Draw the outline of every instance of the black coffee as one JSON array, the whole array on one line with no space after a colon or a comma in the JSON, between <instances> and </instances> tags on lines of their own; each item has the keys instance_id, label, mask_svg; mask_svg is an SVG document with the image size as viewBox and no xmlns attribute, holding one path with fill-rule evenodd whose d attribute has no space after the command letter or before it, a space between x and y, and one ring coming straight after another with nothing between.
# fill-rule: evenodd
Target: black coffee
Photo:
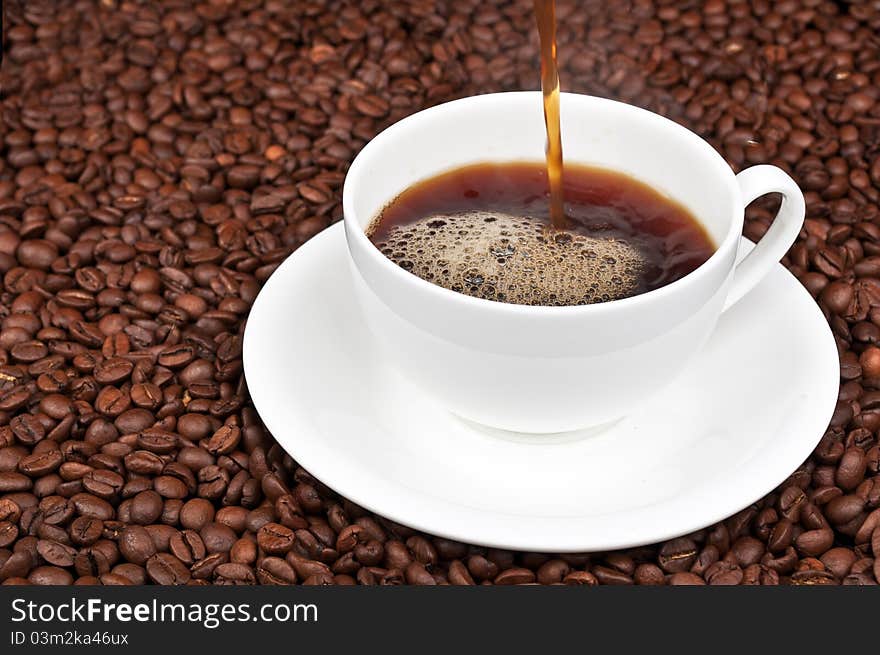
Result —
<instances>
[{"instance_id":1,"label":"black coffee","mask_svg":"<svg viewBox=\"0 0 880 655\"><path fill-rule=\"evenodd\" d=\"M423 279L455 291L490 300L529 305L575 305L602 302L632 296L664 286L693 271L710 257L715 248L702 227L683 206L629 176L603 169L566 164L564 182L566 230L551 228L546 169L542 163L486 163L459 168L420 183L404 191L381 212L366 231L371 240L392 261Z\"/></svg>"}]
</instances>

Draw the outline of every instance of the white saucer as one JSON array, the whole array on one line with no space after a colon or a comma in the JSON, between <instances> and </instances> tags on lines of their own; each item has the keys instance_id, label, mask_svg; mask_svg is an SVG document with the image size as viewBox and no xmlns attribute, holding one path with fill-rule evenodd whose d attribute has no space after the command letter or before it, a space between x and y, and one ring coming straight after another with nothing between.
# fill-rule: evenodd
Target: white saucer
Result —
<instances>
[{"instance_id":1,"label":"white saucer","mask_svg":"<svg viewBox=\"0 0 880 655\"><path fill-rule=\"evenodd\" d=\"M244 366L250 393L263 421L283 448L318 479L349 499L392 520L434 534L475 544L534 551L560 552L606 550L656 542L697 530L731 515L771 491L807 458L827 427L836 402L839 378L838 355L829 327L810 295L781 265L724 316L706 348L684 374L640 412L594 433L536 437L511 435L470 425L447 412L377 357L352 292L343 227L337 223L309 241L282 264L266 283L250 313L244 338Z\"/></svg>"}]
</instances>

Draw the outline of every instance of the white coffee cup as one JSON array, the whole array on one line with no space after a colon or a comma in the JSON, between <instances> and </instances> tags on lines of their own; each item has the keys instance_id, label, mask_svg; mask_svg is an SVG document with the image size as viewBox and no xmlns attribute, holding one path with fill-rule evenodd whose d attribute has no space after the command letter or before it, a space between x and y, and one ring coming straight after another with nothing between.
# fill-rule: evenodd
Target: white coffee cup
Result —
<instances>
[{"instance_id":1,"label":"white coffee cup","mask_svg":"<svg viewBox=\"0 0 880 655\"><path fill-rule=\"evenodd\" d=\"M410 186L448 170L479 162L543 161L545 138L541 96L538 92L511 92L470 97L430 108L399 121L374 138L353 161L344 184L343 201L345 228L356 291L365 319L387 359L450 411L473 422L507 430L532 433L562 432L606 423L627 415L674 378L705 343L722 312L748 292L783 256L801 229L805 212L804 197L792 179L778 167L758 165L735 175L720 155L695 133L659 115L615 101L576 94L562 94L561 107L564 161L601 166L631 175L685 205L702 224L718 248L697 270L662 288L625 299L585 306L552 307L513 305L471 297L429 283L391 262L370 242L364 230L388 203ZM751 253L735 266L744 218L744 207L755 198L771 192L782 193L782 204L774 223Z\"/></svg>"}]
</instances>

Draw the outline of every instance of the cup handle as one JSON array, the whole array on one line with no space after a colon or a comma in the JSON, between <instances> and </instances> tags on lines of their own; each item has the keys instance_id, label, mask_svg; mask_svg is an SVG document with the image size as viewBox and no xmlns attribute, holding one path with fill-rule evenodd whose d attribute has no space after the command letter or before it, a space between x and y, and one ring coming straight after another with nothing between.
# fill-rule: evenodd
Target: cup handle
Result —
<instances>
[{"instance_id":1,"label":"cup handle","mask_svg":"<svg viewBox=\"0 0 880 655\"><path fill-rule=\"evenodd\" d=\"M723 310L729 309L753 288L785 254L794 242L802 227L805 215L805 203L803 194L791 177L780 168L770 165L756 165L742 171L735 177L739 185L743 207L759 197L768 193L777 192L782 194L782 203L774 220L764 236L750 253L735 267L732 283Z\"/></svg>"}]
</instances>

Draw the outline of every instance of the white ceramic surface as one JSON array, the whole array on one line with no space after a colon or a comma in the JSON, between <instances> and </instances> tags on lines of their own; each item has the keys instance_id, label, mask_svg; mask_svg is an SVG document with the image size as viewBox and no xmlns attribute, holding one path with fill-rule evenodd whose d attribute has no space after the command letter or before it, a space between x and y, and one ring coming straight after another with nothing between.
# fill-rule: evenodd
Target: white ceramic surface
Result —
<instances>
[{"instance_id":1,"label":"white ceramic surface","mask_svg":"<svg viewBox=\"0 0 880 655\"><path fill-rule=\"evenodd\" d=\"M516 92L464 98L411 115L379 134L358 154L346 177L343 194L346 235L351 255L357 297L385 357L454 413L485 425L526 432L549 433L602 424L631 412L672 381L708 338L723 308L738 300L774 266L796 238L804 218L803 196L789 176L773 166L755 166L736 175L709 144L682 126L643 109L605 99L573 94L562 94L562 126L566 161L598 165L630 174L684 204L702 222L719 247L710 259L694 272L658 290L617 301L578 307L532 307L500 303L466 296L426 282L389 261L365 236L364 230L385 205L410 185L449 169L480 161L542 160L545 139L541 95L537 92ZM752 255L732 274L746 206L753 199L770 191L784 194L779 215Z\"/></svg>"},{"instance_id":2,"label":"white ceramic surface","mask_svg":"<svg viewBox=\"0 0 880 655\"><path fill-rule=\"evenodd\" d=\"M250 392L260 416L285 450L319 479L354 502L401 523L442 536L485 545L550 552L602 550L654 542L696 530L732 514L769 492L803 462L826 429L837 398L839 371L834 339L818 307L799 283L779 264L752 292L723 315L710 340L677 380L635 413L608 428L556 436L515 435L474 426L454 416L380 357L356 307L342 227L336 224L308 242L278 268L261 291L250 314L244 338L244 366Z\"/></svg>"}]
</instances>

